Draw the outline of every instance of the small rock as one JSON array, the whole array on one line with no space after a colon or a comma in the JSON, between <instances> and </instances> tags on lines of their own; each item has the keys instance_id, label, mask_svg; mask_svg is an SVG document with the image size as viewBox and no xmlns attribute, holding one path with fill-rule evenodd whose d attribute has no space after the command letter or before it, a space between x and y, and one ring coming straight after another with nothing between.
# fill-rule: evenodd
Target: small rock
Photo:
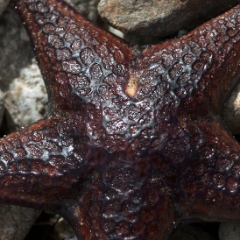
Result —
<instances>
[{"instance_id":1,"label":"small rock","mask_svg":"<svg viewBox=\"0 0 240 240\"><path fill-rule=\"evenodd\" d=\"M100 0L64 0L67 2L72 5L75 9L85 16L90 20L92 21L96 21L99 15L97 10L97 6Z\"/></svg>"},{"instance_id":2,"label":"small rock","mask_svg":"<svg viewBox=\"0 0 240 240\"><path fill-rule=\"evenodd\" d=\"M29 39L26 35L26 32L22 25L18 15L13 6L13 4L9 4L9 5L0 17L0 78L0 88L4 93L8 90L9 86L13 80L19 76L19 71L30 63L32 58L34 57L31 45Z\"/></svg>"},{"instance_id":3,"label":"small rock","mask_svg":"<svg viewBox=\"0 0 240 240\"><path fill-rule=\"evenodd\" d=\"M4 11L10 0L0 0L0 14Z\"/></svg>"},{"instance_id":4,"label":"small rock","mask_svg":"<svg viewBox=\"0 0 240 240\"><path fill-rule=\"evenodd\" d=\"M240 133L240 83L238 83L233 89L230 96L229 97L225 104L225 106L223 110L223 115L224 121L230 131L235 135L239 135Z\"/></svg>"},{"instance_id":5,"label":"small rock","mask_svg":"<svg viewBox=\"0 0 240 240\"><path fill-rule=\"evenodd\" d=\"M76 236L75 237L68 239L65 240L78 240Z\"/></svg>"},{"instance_id":6,"label":"small rock","mask_svg":"<svg viewBox=\"0 0 240 240\"><path fill-rule=\"evenodd\" d=\"M215 238L208 233L206 232L201 228L196 226L191 225L187 225L178 229L175 233L170 239L171 240L216 240Z\"/></svg>"},{"instance_id":7,"label":"small rock","mask_svg":"<svg viewBox=\"0 0 240 240\"><path fill-rule=\"evenodd\" d=\"M181 29L185 29L187 30L192 29L197 26L229 8L240 0L211 0L207 1L191 0L153 0L149 1L143 0L135 1L137 0L123 0L119 1L115 0L101 0L98 6L99 13L103 19L108 22L114 27L126 33L138 33L142 35L146 35L159 36L163 37L175 34Z\"/></svg>"},{"instance_id":8,"label":"small rock","mask_svg":"<svg viewBox=\"0 0 240 240\"><path fill-rule=\"evenodd\" d=\"M20 240L24 239L24 238L30 229L31 227L31 223L36 220L40 213L40 211L21 207L13 206L1 206L0 211L0 240Z\"/></svg>"},{"instance_id":9,"label":"small rock","mask_svg":"<svg viewBox=\"0 0 240 240\"><path fill-rule=\"evenodd\" d=\"M221 223L219 229L219 240L239 240L240 238L240 224L225 223Z\"/></svg>"},{"instance_id":10,"label":"small rock","mask_svg":"<svg viewBox=\"0 0 240 240\"><path fill-rule=\"evenodd\" d=\"M67 240L67 239L71 240L69 239L74 239L75 234L73 229L69 224L64 218L60 217L60 218L57 223L54 228L55 232L59 233L58 234L58 237L59 239L63 239Z\"/></svg>"},{"instance_id":11,"label":"small rock","mask_svg":"<svg viewBox=\"0 0 240 240\"><path fill-rule=\"evenodd\" d=\"M115 35L121 38L124 38L124 34L120 31L116 29L111 27L110 25L108 28L108 32L109 31Z\"/></svg>"},{"instance_id":12,"label":"small rock","mask_svg":"<svg viewBox=\"0 0 240 240\"><path fill-rule=\"evenodd\" d=\"M35 60L32 60L32 63L20 71L20 76L17 78L10 84L8 92L6 93L5 108L9 111L7 116L11 118L8 122L11 126L8 126L10 130L17 130L13 128L19 128L24 127L32 123L41 118L46 110L47 102L47 98L46 89L38 67ZM14 127L11 127L13 123Z\"/></svg>"}]
</instances>

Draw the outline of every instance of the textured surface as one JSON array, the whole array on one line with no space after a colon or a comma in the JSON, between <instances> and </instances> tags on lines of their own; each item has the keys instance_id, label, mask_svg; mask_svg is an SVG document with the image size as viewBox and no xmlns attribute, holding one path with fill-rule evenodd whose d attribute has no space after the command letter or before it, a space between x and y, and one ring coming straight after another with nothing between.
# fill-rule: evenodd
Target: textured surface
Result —
<instances>
[{"instance_id":1,"label":"textured surface","mask_svg":"<svg viewBox=\"0 0 240 240\"><path fill-rule=\"evenodd\" d=\"M0 14L3 12L9 2L9 0L0 0Z\"/></svg>"},{"instance_id":2,"label":"textured surface","mask_svg":"<svg viewBox=\"0 0 240 240\"><path fill-rule=\"evenodd\" d=\"M7 120L8 128L13 131L22 127L24 127L34 122L42 117L46 110L47 100L47 96L45 87L38 66L36 65L36 61L31 61L33 62L21 70L19 77L14 79L12 83L9 86L9 88L6 94L5 101L4 105L7 110L7 114L8 122Z\"/></svg>"},{"instance_id":3,"label":"textured surface","mask_svg":"<svg viewBox=\"0 0 240 240\"><path fill-rule=\"evenodd\" d=\"M204 22L221 13L225 10L225 11L235 4L239 2L238 0L210 0L206 1L192 0L153 0L149 1L145 0L123 0L119 1L115 0L101 0L98 7L99 12L102 18L116 28L119 29L125 33L129 33L146 35L159 36L163 37L175 34L181 29L190 30Z\"/></svg>"},{"instance_id":4,"label":"textured surface","mask_svg":"<svg viewBox=\"0 0 240 240\"><path fill-rule=\"evenodd\" d=\"M222 223L219 228L219 240L230 240L228 239L234 240L238 240L240 235L240 224L234 223L236 224L228 223Z\"/></svg>"},{"instance_id":5,"label":"textured surface","mask_svg":"<svg viewBox=\"0 0 240 240\"><path fill-rule=\"evenodd\" d=\"M86 20L73 9L60 0L25 0L19 1L15 0L16 5L31 38L49 95L49 108L45 117L29 127L3 138L0 142L0 202L54 211L65 217L74 228L79 239L167 239L172 230L185 222L195 221L199 219L211 221L239 221L239 177L240 173L239 154L239 145L223 126L219 115L225 99L239 77L240 19L240 4L223 15L205 24L184 37L149 47L132 47Z\"/></svg>"},{"instance_id":6,"label":"textured surface","mask_svg":"<svg viewBox=\"0 0 240 240\"><path fill-rule=\"evenodd\" d=\"M97 6L99 2L99 0L66 0L66 2L72 5L78 11L92 21L96 21L99 17L98 11L97 10Z\"/></svg>"},{"instance_id":7,"label":"textured surface","mask_svg":"<svg viewBox=\"0 0 240 240\"><path fill-rule=\"evenodd\" d=\"M15 206L9 206L1 205L0 212L0 240L21 240L25 238L31 227L32 223L36 220L39 215L39 211L27 208Z\"/></svg>"},{"instance_id":8,"label":"textured surface","mask_svg":"<svg viewBox=\"0 0 240 240\"><path fill-rule=\"evenodd\" d=\"M225 105L224 106L223 113L223 117L224 121L228 127L232 134L233 133L235 135L239 135L240 133L240 91L240 84L238 81L238 83L234 88L229 97Z\"/></svg>"}]
</instances>

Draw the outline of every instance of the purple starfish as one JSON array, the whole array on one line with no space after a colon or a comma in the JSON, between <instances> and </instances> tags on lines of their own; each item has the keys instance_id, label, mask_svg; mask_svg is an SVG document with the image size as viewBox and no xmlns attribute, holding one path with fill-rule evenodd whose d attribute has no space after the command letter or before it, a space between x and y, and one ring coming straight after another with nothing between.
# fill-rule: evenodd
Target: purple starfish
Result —
<instances>
[{"instance_id":1,"label":"purple starfish","mask_svg":"<svg viewBox=\"0 0 240 240\"><path fill-rule=\"evenodd\" d=\"M7 136L0 141L0 202L47 210L59 213L72 225L79 239L145 239L166 240L173 230L183 223L201 220L212 221L240 221L240 199L239 188L240 166L240 148L238 143L224 127L220 115L223 104L229 92L240 76L240 4L185 36L152 46L134 47L96 26L84 18L62 0L14 0L16 5L33 43L39 65L43 74L49 97L49 108L45 117L29 127Z\"/></svg>"}]
</instances>

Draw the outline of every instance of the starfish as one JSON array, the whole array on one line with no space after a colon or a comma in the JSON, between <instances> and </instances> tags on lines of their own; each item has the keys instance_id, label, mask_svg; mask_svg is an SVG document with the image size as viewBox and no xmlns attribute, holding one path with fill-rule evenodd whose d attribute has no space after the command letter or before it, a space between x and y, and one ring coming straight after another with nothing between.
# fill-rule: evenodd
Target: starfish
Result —
<instances>
[{"instance_id":1,"label":"starfish","mask_svg":"<svg viewBox=\"0 0 240 240\"><path fill-rule=\"evenodd\" d=\"M156 239L161 240L168 239L175 228L185 223L200 221L240 221L240 195L239 191L240 163L240 147L238 143L225 127L221 117L221 110L230 91L240 77L240 4L182 37L173 39L152 46L132 46L88 21L62 0L15 0L16 7L30 36L47 89L49 98L49 106L45 117L32 125L0 139L0 203L18 205L56 212L63 216L73 227L79 240L84 239Z\"/></svg>"}]
</instances>

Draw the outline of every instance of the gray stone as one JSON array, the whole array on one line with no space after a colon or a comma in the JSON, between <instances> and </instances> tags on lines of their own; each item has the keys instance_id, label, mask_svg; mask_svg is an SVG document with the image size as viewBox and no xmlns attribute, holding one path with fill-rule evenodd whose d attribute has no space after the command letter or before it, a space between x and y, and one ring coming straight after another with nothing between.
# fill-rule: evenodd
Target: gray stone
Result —
<instances>
[{"instance_id":1,"label":"gray stone","mask_svg":"<svg viewBox=\"0 0 240 240\"><path fill-rule=\"evenodd\" d=\"M4 11L10 0L0 0L0 14Z\"/></svg>"},{"instance_id":2,"label":"gray stone","mask_svg":"<svg viewBox=\"0 0 240 240\"><path fill-rule=\"evenodd\" d=\"M144 35L162 36L161 37L176 34L179 30L184 29L188 30L197 26L232 6L240 0L211 0L207 1L191 0L138 0L123 0L119 1L115 0L101 0L98 7L99 12L102 18L116 28L119 29L125 33L138 33Z\"/></svg>"},{"instance_id":3,"label":"gray stone","mask_svg":"<svg viewBox=\"0 0 240 240\"><path fill-rule=\"evenodd\" d=\"M36 220L40 213L40 211L30 209L21 207L13 206L1 206L0 211L0 240L20 240L24 239L24 238L30 229L32 224L31 223Z\"/></svg>"},{"instance_id":4,"label":"gray stone","mask_svg":"<svg viewBox=\"0 0 240 240\"><path fill-rule=\"evenodd\" d=\"M9 87L9 90L6 92L5 107L7 109L8 127L11 131L24 127L34 122L42 117L46 110L48 98L47 99L46 89L41 76L40 71L35 60L32 60L32 63L20 70L19 76L13 80Z\"/></svg>"},{"instance_id":5,"label":"gray stone","mask_svg":"<svg viewBox=\"0 0 240 240\"><path fill-rule=\"evenodd\" d=\"M97 10L97 6L100 0L66 0L66 2L67 2L73 6L78 11L92 21L96 21L99 15Z\"/></svg>"},{"instance_id":6,"label":"gray stone","mask_svg":"<svg viewBox=\"0 0 240 240\"><path fill-rule=\"evenodd\" d=\"M65 240L78 240L76 236L75 237L68 239Z\"/></svg>"},{"instance_id":7,"label":"gray stone","mask_svg":"<svg viewBox=\"0 0 240 240\"><path fill-rule=\"evenodd\" d=\"M58 239L62 239L69 240L74 239L75 235L75 234L73 229L65 219L61 217L58 221L54 228L55 232L59 233L58 234ZM75 239L77 240L77 238Z\"/></svg>"},{"instance_id":8,"label":"gray stone","mask_svg":"<svg viewBox=\"0 0 240 240\"><path fill-rule=\"evenodd\" d=\"M239 240L240 238L240 224L222 223L219 228L219 240Z\"/></svg>"}]
</instances>

